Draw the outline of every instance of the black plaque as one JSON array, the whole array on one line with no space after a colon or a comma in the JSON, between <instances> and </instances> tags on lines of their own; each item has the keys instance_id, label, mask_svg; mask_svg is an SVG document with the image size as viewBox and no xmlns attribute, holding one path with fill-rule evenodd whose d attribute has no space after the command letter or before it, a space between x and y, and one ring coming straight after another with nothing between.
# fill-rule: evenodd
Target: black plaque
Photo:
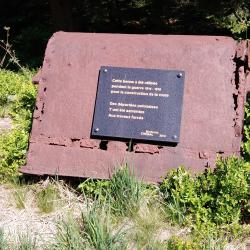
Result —
<instances>
[{"instance_id":1,"label":"black plaque","mask_svg":"<svg viewBox=\"0 0 250 250\"><path fill-rule=\"evenodd\" d=\"M95 108L91 133L91 136L97 138L118 138L138 140L144 140L156 142L163 142L178 143L180 139L180 133L181 119L184 85L184 71L174 70L149 69L135 68L127 68L102 66L100 69L98 87L96 98Z\"/></svg>"}]
</instances>

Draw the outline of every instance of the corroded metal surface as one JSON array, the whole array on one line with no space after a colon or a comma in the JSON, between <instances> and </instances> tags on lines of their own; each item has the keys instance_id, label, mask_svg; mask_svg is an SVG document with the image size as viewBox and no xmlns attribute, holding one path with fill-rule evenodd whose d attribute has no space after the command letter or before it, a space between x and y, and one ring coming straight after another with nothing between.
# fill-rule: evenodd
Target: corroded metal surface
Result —
<instances>
[{"instance_id":1,"label":"corroded metal surface","mask_svg":"<svg viewBox=\"0 0 250 250\"><path fill-rule=\"evenodd\" d=\"M33 124L28 155L27 165L20 169L24 173L88 177L101 178L108 178L114 166L123 162L127 162L134 166L136 174L149 181L159 181L168 169L184 165L195 171L203 170L205 166L209 165L213 166L217 155L227 156L233 154L239 155L242 133L242 124L244 111L243 106L245 100L248 64L247 60L249 51L247 42L238 43L229 37L183 36L99 34L69 33L58 32L50 39L47 47L43 67L34 81L40 85L33 120ZM90 139L90 135L95 101L99 70L101 65L136 68L152 68L173 70L178 69L184 70L186 74L183 105L180 143L175 147L142 144L134 145L133 151L129 153L128 143L119 141L103 141Z\"/></svg>"}]
</instances>

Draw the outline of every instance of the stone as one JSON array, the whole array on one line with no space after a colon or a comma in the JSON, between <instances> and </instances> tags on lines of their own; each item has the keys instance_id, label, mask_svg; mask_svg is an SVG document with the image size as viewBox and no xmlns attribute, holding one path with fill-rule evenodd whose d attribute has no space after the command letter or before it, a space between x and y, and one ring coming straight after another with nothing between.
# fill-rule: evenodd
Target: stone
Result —
<instances>
[{"instance_id":1,"label":"stone","mask_svg":"<svg viewBox=\"0 0 250 250\"><path fill-rule=\"evenodd\" d=\"M0 131L2 131L11 130L13 127L12 122L10 118L0 118Z\"/></svg>"}]
</instances>

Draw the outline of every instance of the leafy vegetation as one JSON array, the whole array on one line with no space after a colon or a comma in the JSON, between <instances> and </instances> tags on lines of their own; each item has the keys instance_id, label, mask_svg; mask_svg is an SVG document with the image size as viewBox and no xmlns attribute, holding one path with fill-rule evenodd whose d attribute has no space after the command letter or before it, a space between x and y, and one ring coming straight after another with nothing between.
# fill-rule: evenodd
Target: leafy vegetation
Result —
<instances>
[{"instance_id":1,"label":"leafy vegetation","mask_svg":"<svg viewBox=\"0 0 250 250\"><path fill-rule=\"evenodd\" d=\"M183 167L168 173L159 189L153 185L138 187L141 183L134 176L127 165L117 168L112 177L108 186L100 185L98 193L106 193L106 196L99 196L95 198L89 198L83 195L83 203L87 209L82 209L81 216L75 214L69 209L66 215L57 223L57 233L52 241L38 247L34 236L22 234L23 238L18 237L16 242L9 242L4 234L0 232L0 242L5 242L6 250L22 244L30 247L22 249L115 249L196 249L204 249L213 250L222 249L233 240L243 241L245 237L250 236L250 228L242 226L240 222L247 217L247 203L241 202L250 193L245 193L244 185L248 187L246 182L237 182L237 191L232 189L235 181L233 175L240 179L246 174L244 178L248 179L245 166L237 166L246 162L233 157L226 160L218 159L217 168L209 173L205 172L193 178ZM48 180L25 187L24 191L31 190L36 200L36 207L41 200L44 208L50 207L50 203L63 198L59 193L66 186L62 183ZM196 205L204 201L203 193L206 192L214 198L212 191L215 187L219 196L215 199L205 199L209 202L216 202L214 213L221 212L223 206L228 214L222 213L224 221L208 216L213 205L206 204L205 208ZM113 197L106 192L112 189L117 191L113 193L118 195L115 201L122 206L127 198L129 204L135 205L136 209L119 210L113 210ZM169 204L174 200L179 202L179 208L183 207L185 202L185 210L180 210L183 219L181 223L169 210ZM236 217L231 224L231 211L235 211ZM139 197L134 200L133 195L127 195L127 190ZM231 199L221 199L229 194ZM187 196L182 188L184 186L187 191ZM220 178L227 181L221 183ZM204 213L203 208L209 211ZM53 197L56 192L57 198ZM207 216L200 218L203 214ZM47 212L53 211L50 208ZM238 208L241 216L238 215ZM232 199L237 200L232 203ZM17 190L21 188L18 185Z\"/></svg>"},{"instance_id":2,"label":"leafy vegetation","mask_svg":"<svg viewBox=\"0 0 250 250\"><path fill-rule=\"evenodd\" d=\"M29 134L31 127L31 120L35 102L36 93L36 89L31 82L31 78L34 73L28 70L17 73L5 70L0 70L0 118L9 117L12 119L14 127L10 132L1 132L0 141L0 182L16 176L18 168L25 163L25 159L28 143Z\"/></svg>"},{"instance_id":3,"label":"leafy vegetation","mask_svg":"<svg viewBox=\"0 0 250 250\"><path fill-rule=\"evenodd\" d=\"M110 180L98 180L89 178L79 184L77 188L80 192L84 194L86 197L96 199L105 200L107 195L110 191Z\"/></svg>"},{"instance_id":4,"label":"leafy vegetation","mask_svg":"<svg viewBox=\"0 0 250 250\"><path fill-rule=\"evenodd\" d=\"M192 176L183 166L166 174L158 192L151 184L152 197L147 193L145 187L139 189L140 203L139 209L134 210L132 218L135 230L132 238L135 244L138 249L222 249L234 238L241 238L249 235L249 230L244 229L241 224L249 220L249 211L250 163L242 159L233 156L226 159L218 158L215 170L209 168L196 176ZM190 228L184 237L173 236L166 243L159 241L156 237L158 230L162 229L167 221L175 225L184 226ZM118 191L118 195L115 195L117 203L123 207L127 207L120 200L119 194L127 191L131 185L129 181L125 181L131 173L125 168L121 168L118 172L114 174L108 186L108 192L114 188L112 182L116 187L120 183L125 191ZM103 187L98 183L98 193L105 192L106 186ZM130 212L120 213L120 216L128 217ZM117 174L122 181L117 181ZM123 201L124 196L120 199ZM146 198L147 202L143 202Z\"/></svg>"},{"instance_id":5,"label":"leafy vegetation","mask_svg":"<svg viewBox=\"0 0 250 250\"><path fill-rule=\"evenodd\" d=\"M247 102L245 106L245 116L243 132L244 133L242 147L242 152L244 159L250 162L250 97L248 94Z\"/></svg>"},{"instance_id":6,"label":"leafy vegetation","mask_svg":"<svg viewBox=\"0 0 250 250\"><path fill-rule=\"evenodd\" d=\"M170 250L191 250L195 249L193 243L190 241L186 241L180 238L181 237L174 236L172 237L171 237L167 244L167 249Z\"/></svg>"},{"instance_id":7,"label":"leafy vegetation","mask_svg":"<svg viewBox=\"0 0 250 250\"><path fill-rule=\"evenodd\" d=\"M242 39L248 39L248 31L250 24L250 14L249 9L244 3L243 5L239 7L232 13L226 16L218 18L213 16L214 19L216 23L217 23L222 27L224 27L229 30L233 34L235 38Z\"/></svg>"},{"instance_id":8,"label":"leafy vegetation","mask_svg":"<svg viewBox=\"0 0 250 250\"><path fill-rule=\"evenodd\" d=\"M250 209L249 205L250 193L250 163L244 161L235 157L233 157L226 159L221 159L217 160L215 171L209 168L194 179L183 167L171 171L163 181L160 188L165 200L167 209L169 210L172 220L182 224L186 224L193 220L197 226L199 226L204 223L208 225L211 224L219 225L223 224L238 223L244 221L249 217Z\"/></svg>"}]
</instances>

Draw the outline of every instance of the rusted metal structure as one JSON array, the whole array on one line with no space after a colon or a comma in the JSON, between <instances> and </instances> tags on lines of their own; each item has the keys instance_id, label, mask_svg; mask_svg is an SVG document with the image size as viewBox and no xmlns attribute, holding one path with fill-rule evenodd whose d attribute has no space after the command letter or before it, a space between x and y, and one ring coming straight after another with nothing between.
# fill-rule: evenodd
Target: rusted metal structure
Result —
<instances>
[{"instance_id":1,"label":"rusted metal structure","mask_svg":"<svg viewBox=\"0 0 250 250\"><path fill-rule=\"evenodd\" d=\"M228 37L202 36L140 35L109 34L67 33L58 32L49 40L42 69L34 79L34 83L39 83L39 90L34 114L28 154L27 165L21 168L21 172L40 175L54 175L102 178L108 178L113 166L123 162L133 165L137 174L146 180L156 182L165 174L168 169L184 165L195 171L203 170L205 166L209 165L213 166L217 155L226 156L234 154L239 156L242 134L242 128L244 113L244 104L249 82L248 72L249 66L249 46L246 41L240 43ZM181 132L181 141L174 147L139 143L134 145L132 153L128 151L128 145L122 141L104 141L90 138L91 129L98 79L99 70L102 65L118 67L166 69L170 70L181 69L185 71L185 84L182 115Z\"/></svg>"}]
</instances>

